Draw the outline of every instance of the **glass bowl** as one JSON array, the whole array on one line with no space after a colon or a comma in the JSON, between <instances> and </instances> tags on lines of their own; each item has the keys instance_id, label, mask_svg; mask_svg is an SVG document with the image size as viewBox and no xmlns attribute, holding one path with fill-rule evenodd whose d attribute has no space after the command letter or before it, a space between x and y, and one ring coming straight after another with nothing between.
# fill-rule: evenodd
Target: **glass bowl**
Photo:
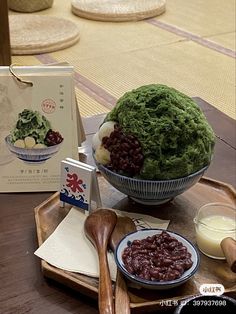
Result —
<instances>
[{"instance_id":1,"label":"glass bowl","mask_svg":"<svg viewBox=\"0 0 236 314\"><path fill-rule=\"evenodd\" d=\"M203 253L209 257L217 259L225 259L225 257L221 247L221 241L225 238L230 237L236 240L236 209L233 205L221 203L210 203L206 204L199 209L197 214L194 219L196 234L196 239L199 250Z\"/></svg>"}]
</instances>

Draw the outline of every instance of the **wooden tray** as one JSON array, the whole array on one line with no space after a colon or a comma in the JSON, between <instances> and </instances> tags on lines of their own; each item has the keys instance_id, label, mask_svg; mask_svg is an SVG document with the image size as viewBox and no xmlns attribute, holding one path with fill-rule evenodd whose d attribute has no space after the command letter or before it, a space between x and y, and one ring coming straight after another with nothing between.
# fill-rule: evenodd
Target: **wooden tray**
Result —
<instances>
[{"instance_id":1,"label":"wooden tray","mask_svg":"<svg viewBox=\"0 0 236 314\"><path fill-rule=\"evenodd\" d=\"M99 184L103 203L104 206L131 211L146 213L164 219L170 219L169 230L175 231L185 236L190 240L195 243L195 234L193 220L198 208L204 204L211 202L222 202L231 204L235 204L236 200L236 192L230 185L204 177L193 187L181 195L175 198L171 201L163 205L149 207L135 203L123 194L119 192L106 182L104 178L98 175ZM140 290L129 288L130 302L131 311L148 313L147 312L153 310L164 310L165 307L174 306L181 300L185 299L190 296L199 294L199 288L202 283L220 283L224 285L226 294L236 297L236 274L231 271L225 261L211 259L200 253L201 255L201 261L199 270L192 279L178 288L167 291L156 291L141 289ZM59 194L55 194L39 206L35 208L35 216L37 228L38 241L40 246L47 239L70 210L70 206L60 209ZM51 278L93 298L97 298L98 288L98 280L93 278L76 273L65 271L52 266L42 260L42 271L45 276Z\"/></svg>"}]
</instances>

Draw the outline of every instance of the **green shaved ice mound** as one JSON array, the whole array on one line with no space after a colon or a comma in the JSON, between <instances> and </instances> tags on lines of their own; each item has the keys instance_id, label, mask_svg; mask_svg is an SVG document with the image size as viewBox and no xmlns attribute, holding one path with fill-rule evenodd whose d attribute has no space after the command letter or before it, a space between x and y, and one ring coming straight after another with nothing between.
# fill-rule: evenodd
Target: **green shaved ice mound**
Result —
<instances>
[{"instance_id":1,"label":"green shaved ice mound","mask_svg":"<svg viewBox=\"0 0 236 314\"><path fill-rule=\"evenodd\" d=\"M17 122L15 128L12 130L11 135L11 139L12 143L19 139L23 139L28 136L30 136L34 138L37 144L38 143L44 144L45 137L47 133L51 128L50 122L46 119L47 118L37 111L27 110L29 109L25 109L20 113L19 113Z\"/></svg>"},{"instance_id":2,"label":"green shaved ice mound","mask_svg":"<svg viewBox=\"0 0 236 314\"><path fill-rule=\"evenodd\" d=\"M141 144L144 157L144 163L140 173L139 177L143 179L155 180L172 179L186 176L195 172L210 164L213 152L215 141L214 133L201 110L198 106L191 98L175 89L164 85L153 84L144 86L126 93L118 100L116 105L110 113L106 117L105 121L114 121L118 123L126 134L131 134L137 137Z\"/></svg>"}]
</instances>

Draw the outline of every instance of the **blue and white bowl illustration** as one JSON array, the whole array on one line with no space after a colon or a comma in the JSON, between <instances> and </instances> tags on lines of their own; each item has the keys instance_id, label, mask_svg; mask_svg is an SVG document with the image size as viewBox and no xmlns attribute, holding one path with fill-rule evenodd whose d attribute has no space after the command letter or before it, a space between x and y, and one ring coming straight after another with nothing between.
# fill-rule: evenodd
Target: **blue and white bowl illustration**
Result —
<instances>
[{"instance_id":1,"label":"blue and white bowl illustration","mask_svg":"<svg viewBox=\"0 0 236 314\"><path fill-rule=\"evenodd\" d=\"M32 148L31 149L27 148L23 148L17 147L12 144L10 140L10 135L8 135L5 139L6 144L10 152L16 156L18 158L23 161L27 163L34 164L38 164L43 163L47 160L54 156L59 150L63 142L63 141L60 143L56 145L50 146L43 148L36 149Z\"/></svg>"}]
</instances>

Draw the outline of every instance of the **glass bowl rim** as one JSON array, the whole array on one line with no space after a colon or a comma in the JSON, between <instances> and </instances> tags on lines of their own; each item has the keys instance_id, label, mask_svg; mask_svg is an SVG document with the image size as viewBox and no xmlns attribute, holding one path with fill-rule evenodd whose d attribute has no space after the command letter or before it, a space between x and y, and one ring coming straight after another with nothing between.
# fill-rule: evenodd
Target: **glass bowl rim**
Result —
<instances>
[{"instance_id":1,"label":"glass bowl rim","mask_svg":"<svg viewBox=\"0 0 236 314\"><path fill-rule=\"evenodd\" d=\"M215 231L230 233L231 233L236 231L236 226L235 224L235 228L230 229L218 228L213 227L208 225L200 220L198 220L198 216L200 211L206 207L211 206L223 206L231 209L235 211L235 216L236 214L236 207L232 204L220 202L211 202L213 203L209 203L205 204L199 208L199 209L196 216L195 216L193 220L195 225L197 226L199 224L210 230ZM208 217L211 216L210 214Z\"/></svg>"}]
</instances>

